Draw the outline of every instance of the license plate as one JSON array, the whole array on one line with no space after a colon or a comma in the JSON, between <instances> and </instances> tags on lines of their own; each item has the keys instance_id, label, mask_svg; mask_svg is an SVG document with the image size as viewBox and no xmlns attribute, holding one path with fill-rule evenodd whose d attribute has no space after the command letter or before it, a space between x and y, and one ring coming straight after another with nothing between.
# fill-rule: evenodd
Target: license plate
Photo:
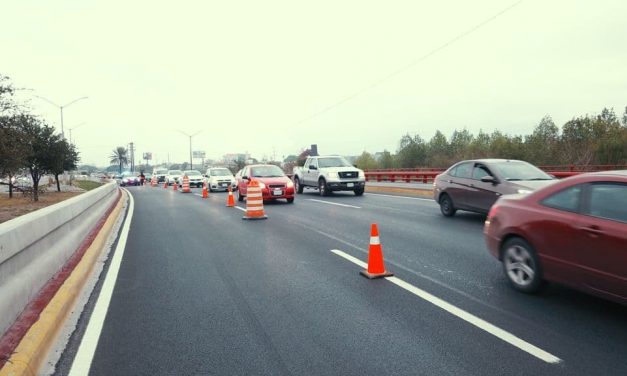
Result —
<instances>
[{"instance_id":1,"label":"license plate","mask_svg":"<svg viewBox=\"0 0 627 376\"><path fill-rule=\"evenodd\" d=\"M222 187L226 187L227 185L227 183L221 183L220 186Z\"/></svg>"},{"instance_id":2,"label":"license plate","mask_svg":"<svg viewBox=\"0 0 627 376\"><path fill-rule=\"evenodd\" d=\"M354 183L347 183L347 187L350 188L354 187Z\"/></svg>"},{"instance_id":3,"label":"license plate","mask_svg":"<svg viewBox=\"0 0 627 376\"><path fill-rule=\"evenodd\" d=\"M283 191L279 190L274 190L276 191L272 191L272 194L275 196L281 196L283 193Z\"/></svg>"}]
</instances>

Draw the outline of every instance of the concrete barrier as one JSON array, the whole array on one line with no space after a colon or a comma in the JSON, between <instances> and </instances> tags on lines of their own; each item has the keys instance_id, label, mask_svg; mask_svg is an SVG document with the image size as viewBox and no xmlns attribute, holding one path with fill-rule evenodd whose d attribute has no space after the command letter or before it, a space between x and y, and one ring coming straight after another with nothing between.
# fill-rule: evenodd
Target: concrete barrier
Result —
<instances>
[{"instance_id":1,"label":"concrete barrier","mask_svg":"<svg viewBox=\"0 0 627 376\"><path fill-rule=\"evenodd\" d=\"M28 303L33 299L49 279L64 265L105 212L117 198L118 186L113 182L78 196L0 224L0 336L9 328Z\"/></svg>"}]
</instances>

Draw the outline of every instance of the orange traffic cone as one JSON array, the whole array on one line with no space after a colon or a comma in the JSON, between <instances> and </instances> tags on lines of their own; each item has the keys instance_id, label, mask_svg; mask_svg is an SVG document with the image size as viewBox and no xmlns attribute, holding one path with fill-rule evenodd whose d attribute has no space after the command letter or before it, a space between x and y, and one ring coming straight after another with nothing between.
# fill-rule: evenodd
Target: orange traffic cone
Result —
<instances>
[{"instance_id":1,"label":"orange traffic cone","mask_svg":"<svg viewBox=\"0 0 627 376\"><path fill-rule=\"evenodd\" d=\"M246 215L241 219L267 219L263 207L263 199L261 189L257 181L253 179L248 185L247 189L246 202Z\"/></svg>"},{"instance_id":2,"label":"orange traffic cone","mask_svg":"<svg viewBox=\"0 0 627 376\"><path fill-rule=\"evenodd\" d=\"M191 191L189 182L189 178L186 174L185 176L184 174L183 179L181 192L184 193L191 193Z\"/></svg>"},{"instance_id":3,"label":"orange traffic cone","mask_svg":"<svg viewBox=\"0 0 627 376\"><path fill-rule=\"evenodd\" d=\"M235 205L234 197L233 194L231 186L229 184L228 189L228 194L226 207L234 207Z\"/></svg>"},{"instance_id":4,"label":"orange traffic cone","mask_svg":"<svg viewBox=\"0 0 627 376\"><path fill-rule=\"evenodd\" d=\"M379 236L377 224L371 224L371 233L369 249L368 264L368 269L360 271L360 274L369 279L381 278L391 276L394 274L385 270L382 249Z\"/></svg>"},{"instance_id":5,"label":"orange traffic cone","mask_svg":"<svg viewBox=\"0 0 627 376\"><path fill-rule=\"evenodd\" d=\"M178 191L178 182L175 180L173 184L173 191Z\"/></svg>"},{"instance_id":6,"label":"orange traffic cone","mask_svg":"<svg viewBox=\"0 0 627 376\"><path fill-rule=\"evenodd\" d=\"M208 191L207 187L206 182L203 182L202 198L204 199L208 198Z\"/></svg>"},{"instance_id":7,"label":"orange traffic cone","mask_svg":"<svg viewBox=\"0 0 627 376\"><path fill-rule=\"evenodd\" d=\"M168 184L167 180L165 181L164 182L163 188L166 189L168 188Z\"/></svg>"}]
</instances>

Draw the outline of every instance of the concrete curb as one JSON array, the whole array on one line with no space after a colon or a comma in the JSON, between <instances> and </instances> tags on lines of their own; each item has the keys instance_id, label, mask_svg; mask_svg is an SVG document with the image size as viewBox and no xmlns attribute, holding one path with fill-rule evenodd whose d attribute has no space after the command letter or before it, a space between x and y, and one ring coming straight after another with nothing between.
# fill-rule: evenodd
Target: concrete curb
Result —
<instances>
[{"instance_id":1,"label":"concrete curb","mask_svg":"<svg viewBox=\"0 0 627 376\"><path fill-rule=\"evenodd\" d=\"M41 313L38 320L32 325L2 369L0 369L0 376L37 375L39 370L46 358L48 352L65 320L73 308L76 300L79 295L103 249L107 239L111 234L111 230L121 213L124 203L127 198L126 193L124 193L100 230L92 243L87 249L80 261Z\"/></svg>"}]
</instances>

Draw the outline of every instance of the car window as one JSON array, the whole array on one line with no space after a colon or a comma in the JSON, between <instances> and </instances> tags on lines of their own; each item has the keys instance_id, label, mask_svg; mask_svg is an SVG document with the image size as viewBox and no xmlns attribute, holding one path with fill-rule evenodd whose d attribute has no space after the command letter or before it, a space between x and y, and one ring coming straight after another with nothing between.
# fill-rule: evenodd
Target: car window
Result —
<instances>
[{"instance_id":1,"label":"car window","mask_svg":"<svg viewBox=\"0 0 627 376\"><path fill-rule=\"evenodd\" d=\"M326 157L324 158L318 158L319 166L320 168L337 167L352 167L352 166L345 158L341 157Z\"/></svg>"},{"instance_id":2,"label":"car window","mask_svg":"<svg viewBox=\"0 0 627 376\"><path fill-rule=\"evenodd\" d=\"M522 181L545 180L553 180L555 179L535 166L523 161L505 161L495 163L492 165L500 175L503 178L508 181Z\"/></svg>"},{"instance_id":3,"label":"car window","mask_svg":"<svg viewBox=\"0 0 627 376\"><path fill-rule=\"evenodd\" d=\"M566 211L573 212L579 212L581 192L582 190L581 184L576 186L570 187L553 194L541 201L542 205L553 208Z\"/></svg>"},{"instance_id":4,"label":"car window","mask_svg":"<svg viewBox=\"0 0 627 376\"><path fill-rule=\"evenodd\" d=\"M604 183L594 183L590 186L589 207L586 214L593 216L617 221L627 223L627 184L613 183L608 182Z\"/></svg>"},{"instance_id":5,"label":"car window","mask_svg":"<svg viewBox=\"0 0 627 376\"><path fill-rule=\"evenodd\" d=\"M310 164L305 167L309 168L309 166L314 165L312 166L318 167L318 163L317 159L312 158L309 162L309 163Z\"/></svg>"},{"instance_id":6,"label":"car window","mask_svg":"<svg viewBox=\"0 0 627 376\"><path fill-rule=\"evenodd\" d=\"M472 179L477 180L482 180L480 179L486 176L493 176L489 169L485 166L483 165L476 165L473 169L472 175Z\"/></svg>"},{"instance_id":7,"label":"car window","mask_svg":"<svg viewBox=\"0 0 627 376\"><path fill-rule=\"evenodd\" d=\"M472 163L462 163L451 170L450 175L455 177L466 178L470 178L472 169Z\"/></svg>"}]
</instances>

